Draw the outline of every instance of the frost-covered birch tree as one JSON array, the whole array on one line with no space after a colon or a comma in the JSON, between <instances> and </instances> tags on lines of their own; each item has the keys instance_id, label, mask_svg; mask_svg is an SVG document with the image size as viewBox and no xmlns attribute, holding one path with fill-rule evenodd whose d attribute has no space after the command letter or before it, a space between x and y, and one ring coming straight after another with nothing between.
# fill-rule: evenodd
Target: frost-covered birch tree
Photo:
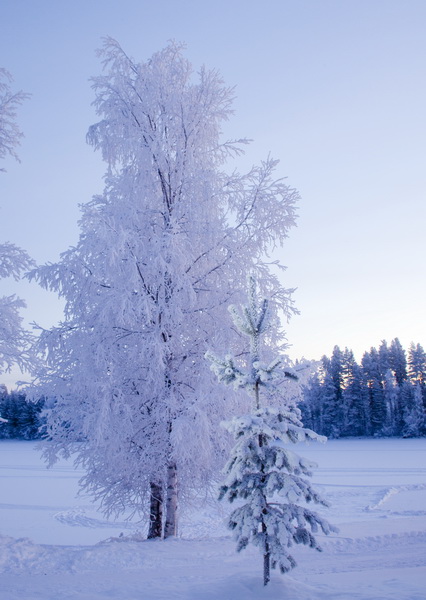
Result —
<instances>
[{"instance_id":1,"label":"frost-covered birch tree","mask_svg":"<svg viewBox=\"0 0 426 600\"><path fill-rule=\"evenodd\" d=\"M313 534L320 530L326 535L334 529L327 521L306 505L311 502L327 506L327 502L318 494L307 479L315 465L291 451L288 446L292 443L307 441L326 441L320 436L302 426L298 409L294 406L286 406L285 398L281 398L281 406L267 406L261 400L261 389L270 396L279 394L279 385L284 378L295 379L295 372L280 369L281 359L277 358L268 363L262 363L260 353L261 338L268 334L268 301L259 302L256 293L255 280L251 277L249 289L249 303L240 313L234 305L230 309L235 327L250 339L250 352L247 368L241 368L231 354L222 359L209 351L206 356L220 381L246 391L252 398L252 412L225 422L225 426L237 440L225 468L225 479L220 489L219 497L238 504L229 517L228 526L234 532L238 552L251 543L259 547L263 555L263 581L266 586L270 580L270 569L278 567L283 574L296 566L296 562L287 549L296 544L305 544L317 550L322 550Z\"/></svg>"},{"instance_id":2,"label":"frost-covered birch tree","mask_svg":"<svg viewBox=\"0 0 426 600\"><path fill-rule=\"evenodd\" d=\"M223 457L224 437L217 426L228 410L206 367L204 357L208 344L241 346L240 335L220 329L229 300L239 300L239 282L251 268L258 273L265 291L274 299L274 310L293 311L290 296L270 269L268 253L283 242L294 222L297 193L274 175L278 162L269 158L246 174L226 173L225 164L240 154L246 141L221 141L221 125L231 114L233 91L224 85L218 73L202 68L196 77L179 44L173 43L140 64L129 58L117 42L107 38L101 51L105 73L93 79L95 106L101 120L90 128L87 140L101 153L107 165L104 192L82 207L81 234L77 245L63 253L59 262L41 267L31 274L45 287L65 298L65 319L56 327L41 332L38 348L49 364L39 377L37 392L56 398L48 419L50 459L73 452L88 472L81 484L99 500L107 513L119 513L130 507L142 515L149 511L149 537L174 536L177 526L177 502L192 488L206 484ZM283 342L278 333L273 342Z\"/></svg>"},{"instance_id":3,"label":"frost-covered birch tree","mask_svg":"<svg viewBox=\"0 0 426 600\"><path fill-rule=\"evenodd\" d=\"M30 349L35 337L23 327L20 310L25 307L25 302L15 295L0 297L0 373L9 372L14 364L25 370L31 370L34 360ZM0 278L12 277L17 281L20 277L21 273L34 266L34 262L24 250L9 242L0 244Z\"/></svg>"},{"instance_id":4,"label":"frost-covered birch tree","mask_svg":"<svg viewBox=\"0 0 426 600\"><path fill-rule=\"evenodd\" d=\"M32 365L32 360L29 349L33 339L30 333L23 328L20 312L21 308L25 307L25 302L15 295L0 297L0 374L10 370L13 365L17 365L22 369L29 369ZM13 92L10 87L13 78L6 69L0 67L0 161L9 156L19 160L16 149L23 134L16 123L16 111L18 107L29 95L21 91ZM34 262L30 258L26 252L10 242L0 243L0 278L12 277L17 281L23 272L34 266ZM5 168L0 168L0 172L4 172Z\"/></svg>"}]
</instances>

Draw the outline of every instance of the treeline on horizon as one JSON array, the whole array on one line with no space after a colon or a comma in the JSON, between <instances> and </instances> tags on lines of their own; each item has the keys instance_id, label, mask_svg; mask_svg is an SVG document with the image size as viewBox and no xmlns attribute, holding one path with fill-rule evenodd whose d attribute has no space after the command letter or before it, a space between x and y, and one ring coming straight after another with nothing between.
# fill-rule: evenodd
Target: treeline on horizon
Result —
<instances>
[{"instance_id":1,"label":"treeline on horizon","mask_svg":"<svg viewBox=\"0 0 426 600\"><path fill-rule=\"evenodd\" d=\"M421 345L411 343L407 354L397 337L389 344L383 340L378 349L373 347L364 354L359 365L355 359L352 350L335 346L331 357L323 356L317 371L303 388L303 399L300 405L304 425L323 435L332 438L351 436L365 436L388 437L392 436L413 437L426 435L426 353Z\"/></svg>"},{"instance_id":2,"label":"treeline on horizon","mask_svg":"<svg viewBox=\"0 0 426 600\"><path fill-rule=\"evenodd\" d=\"M42 428L44 421L42 413L45 404L44 399L40 399L34 402L27 400L25 392L12 391L8 392L6 386L0 384L0 439L15 439L32 440L41 438L43 433Z\"/></svg>"},{"instance_id":3,"label":"treeline on horizon","mask_svg":"<svg viewBox=\"0 0 426 600\"><path fill-rule=\"evenodd\" d=\"M426 435L426 353L421 345L412 343L407 352L396 337L390 344L383 340L378 349L372 348L364 354L359 365L351 349L334 347L331 357L322 356L319 367L302 390L302 400L299 406L304 426L330 438L355 436L398 437L417 437ZM35 402L27 400L24 392L8 391L4 385L0 385L0 439L38 439L42 437L44 420L42 413L45 404L43 398Z\"/></svg>"}]
</instances>

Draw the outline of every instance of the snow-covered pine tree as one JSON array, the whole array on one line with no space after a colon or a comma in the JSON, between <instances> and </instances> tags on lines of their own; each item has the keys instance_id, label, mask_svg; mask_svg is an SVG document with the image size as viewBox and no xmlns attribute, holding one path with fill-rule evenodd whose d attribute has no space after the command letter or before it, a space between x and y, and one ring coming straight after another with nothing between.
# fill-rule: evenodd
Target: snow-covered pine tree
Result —
<instances>
[{"instance_id":1,"label":"snow-covered pine tree","mask_svg":"<svg viewBox=\"0 0 426 600\"><path fill-rule=\"evenodd\" d=\"M223 396L211 379L204 356L209 344L238 348L239 340L234 331L222 331L216 324L223 321L229 301L240 301L235 282L253 267L261 277L264 292L273 296L277 309L291 309L287 294L265 259L272 246L281 244L294 222L297 193L273 175L277 162L270 158L244 175L230 167L231 175L224 171L226 163L240 154L245 144L221 139L221 128L232 112L233 91L225 86L217 72L202 68L196 76L180 45L172 43L145 62L134 62L115 40L107 39L101 52L105 72L93 80L96 110L101 120L89 129L88 141L101 151L107 164L104 192L82 207L81 234L77 245L62 254L59 262L41 267L32 274L45 288L58 292L65 302L65 319L56 327L41 333L38 348L47 359L47 369L40 373L35 395L56 398L47 421L49 459L73 452L86 471L83 488L101 502L106 514L132 509L142 518L150 515L149 538L176 534L178 498L181 504L189 492L208 486L222 459L226 435L219 426L229 408L223 402Z\"/></svg>"},{"instance_id":2,"label":"snow-covered pine tree","mask_svg":"<svg viewBox=\"0 0 426 600\"><path fill-rule=\"evenodd\" d=\"M369 352L365 352L362 358L361 364L365 375L369 392L370 402L371 432L374 435L381 435L382 430L385 425L387 412L384 394L384 374L381 369L381 363L379 353L376 348L372 347Z\"/></svg>"},{"instance_id":3,"label":"snow-covered pine tree","mask_svg":"<svg viewBox=\"0 0 426 600\"><path fill-rule=\"evenodd\" d=\"M3 397L0 396L0 438L12 438L30 440L40 438L39 429L42 424L42 420L40 416L44 402L42 399L36 402L28 402L24 394L16 391L12 391Z\"/></svg>"},{"instance_id":4,"label":"snow-covered pine tree","mask_svg":"<svg viewBox=\"0 0 426 600\"><path fill-rule=\"evenodd\" d=\"M302 387L302 401L300 404L301 418L305 426L315 430L320 433L322 433L323 427L323 413L322 384L321 384L318 372L315 372L308 381L305 386Z\"/></svg>"},{"instance_id":5,"label":"snow-covered pine tree","mask_svg":"<svg viewBox=\"0 0 426 600\"><path fill-rule=\"evenodd\" d=\"M390 368L391 368L394 374L396 381L396 383L399 387L407 378L407 360L405 351L402 346L398 338L392 340L389 351Z\"/></svg>"},{"instance_id":6,"label":"snow-covered pine tree","mask_svg":"<svg viewBox=\"0 0 426 600\"><path fill-rule=\"evenodd\" d=\"M419 343L415 344L412 342L409 349L408 356L408 366L409 378L413 385L420 384L424 387L426 383L426 353L422 346Z\"/></svg>"},{"instance_id":7,"label":"snow-covered pine tree","mask_svg":"<svg viewBox=\"0 0 426 600\"><path fill-rule=\"evenodd\" d=\"M403 437L417 437L423 435L425 431L426 415L423 404L421 384L417 383L414 388L411 388L411 402L404 407L403 420L404 422L402 432Z\"/></svg>"},{"instance_id":8,"label":"snow-covered pine tree","mask_svg":"<svg viewBox=\"0 0 426 600\"><path fill-rule=\"evenodd\" d=\"M384 398L386 409L386 419L381 434L387 436L397 435L397 430L399 406L398 405L399 389L396 378L390 368L385 372L384 391Z\"/></svg>"},{"instance_id":9,"label":"snow-covered pine tree","mask_svg":"<svg viewBox=\"0 0 426 600\"><path fill-rule=\"evenodd\" d=\"M345 435L357 436L368 435L370 434L371 423L369 393L361 367L355 362L352 367L351 373L345 388L344 395L349 406L349 429Z\"/></svg>"},{"instance_id":10,"label":"snow-covered pine tree","mask_svg":"<svg viewBox=\"0 0 426 600\"><path fill-rule=\"evenodd\" d=\"M342 377L341 382L341 404L340 408L341 420L341 435L351 435L353 430L352 413L352 408L355 400L354 395L354 388L352 385L354 378L354 371L356 363L353 351L345 347L342 356L341 373Z\"/></svg>"},{"instance_id":11,"label":"snow-covered pine tree","mask_svg":"<svg viewBox=\"0 0 426 600\"><path fill-rule=\"evenodd\" d=\"M337 438L340 436L342 423L341 422L341 408L336 388L331 374L329 370L324 370L322 386L323 417L322 421L323 429L318 432L330 438Z\"/></svg>"},{"instance_id":12,"label":"snow-covered pine tree","mask_svg":"<svg viewBox=\"0 0 426 600\"><path fill-rule=\"evenodd\" d=\"M238 552L251 543L259 547L263 555L263 581L266 586L270 579L270 568L278 567L283 574L296 566L296 562L287 549L294 544L304 544L321 551L313 534L320 529L327 535L334 528L318 514L307 507L306 503L312 502L326 506L326 502L312 487L307 479L315 465L297 455L288 448L288 444L311 440L326 441L312 431L303 427L300 421L300 413L296 407L278 408L262 405L260 395L262 389L275 396L279 394L279 384L285 378L296 378L295 372L282 368L282 361L279 357L266 364L260 361L260 342L268 327L268 301L258 302L254 277L249 279L249 303L240 313L234 305L229 307L236 328L250 339L250 354L247 369L240 368L234 358L229 355L222 359L210 352L205 354L220 382L244 389L253 399L253 409L251 413L231 420L224 425L235 436L236 442L225 469L226 477L220 489L219 499L225 499L232 503L236 500L242 501L229 517L228 526L235 534Z\"/></svg>"}]
</instances>

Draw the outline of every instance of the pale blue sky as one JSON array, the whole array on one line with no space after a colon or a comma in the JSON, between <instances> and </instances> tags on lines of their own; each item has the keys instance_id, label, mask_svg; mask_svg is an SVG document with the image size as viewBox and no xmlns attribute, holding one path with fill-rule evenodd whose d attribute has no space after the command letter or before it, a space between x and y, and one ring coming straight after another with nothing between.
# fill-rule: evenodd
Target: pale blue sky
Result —
<instances>
[{"instance_id":1,"label":"pale blue sky","mask_svg":"<svg viewBox=\"0 0 426 600\"><path fill-rule=\"evenodd\" d=\"M91 106L93 95L88 79L102 70L95 52L105 34L114 37L136 60L144 60L172 39L187 43L187 56L196 68L203 64L219 70L228 86L236 86L235 116L227 127L226 136L253 138L242 165L247 167L270 154L281 160L279 171L302 195L299 220L280 256L288 268L283 284L298 288L294 298L301 313L287 328L292 357L318 358L336 345L352 347L358 357L371 346L398 336L406 348L411 340L426 345L424 310L426 150L426 0L233 0L209 2L202 0L113 1L97 0L3 0L0 10L0 64L14 74L15 86L33 94L19 112L19 123L25 134L20 153L22 164L6 161L7 174L0 174L0 237L24 247L39 263L53 261L78 238L79 205L102 190L103 163L85 143L86 128L97 119ZM1 282L0 294L16 292L27 301L26 319L49 327L60 318L60 307L53 297L32 284Z\"/></svg>"}]
</instances>

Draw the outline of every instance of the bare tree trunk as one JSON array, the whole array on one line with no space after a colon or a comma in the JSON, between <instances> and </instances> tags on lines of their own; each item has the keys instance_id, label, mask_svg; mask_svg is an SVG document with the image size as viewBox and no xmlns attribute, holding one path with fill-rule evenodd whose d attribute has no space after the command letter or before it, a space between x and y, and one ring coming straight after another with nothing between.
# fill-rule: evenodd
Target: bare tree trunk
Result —
<instances>
[{"instance_id":1,"label":"bare tree trunk","mask_svg":"<svg viewBox=\"0 0 426 600\"><path fill-rule=\"evenodd\" d=\"M177 534L177 512L178 504L177 481L177 467L175 462L170 462L168 466L167 477L166 516L164 535L164 539L178 535Z\"/></svg>"},{"instance_id":2,"label":"bare tree trunk","mask_svg":"<svg viewBox=\"0 0 426 600\"><path fill-rule=\"evenodd\" d=\"M264 559L263 564L263 581L265 587L270 580L270 552L267 533L267 529L266 524L262 521L262 532L266 535L266 539L263 558Z\"/></svg>"},{"instance_id":3,"label":"bare tree trunk","mask_svg":"<svg viewBox=\"0 0 426 600\"><path fill-rule=\"evenodd\" d=\"M150 519L149 526L148 539L161 538L162 536L162 527L163 505L162 487L155 483L151 482L150 487Z\"/></svg>"},{"instance_id":4,"label":"bare tree trunk","mask_svg":"<svg viewBox=\"0 0 426 600\"><path fill-rule=\"evenodd\" d=\"M270 579L270 552L268 531L267 526L264 520L262 518L262 532L265 538L263 560L263 582L265 587L269 583ZM259 392L258 385L256 382L255 391L255 395L257 403L257 408L259 408ZM262 434L260 434L258 440L259 448L262 448L264 444L264 438ZM260 470L262 474L261 483L262 489L265 482L264 469L263 464ZM262 512L265 516L267 514L267 510L265 507ZM266 503L266 497L265 500Z\"/></svg>"}]
</instances>

